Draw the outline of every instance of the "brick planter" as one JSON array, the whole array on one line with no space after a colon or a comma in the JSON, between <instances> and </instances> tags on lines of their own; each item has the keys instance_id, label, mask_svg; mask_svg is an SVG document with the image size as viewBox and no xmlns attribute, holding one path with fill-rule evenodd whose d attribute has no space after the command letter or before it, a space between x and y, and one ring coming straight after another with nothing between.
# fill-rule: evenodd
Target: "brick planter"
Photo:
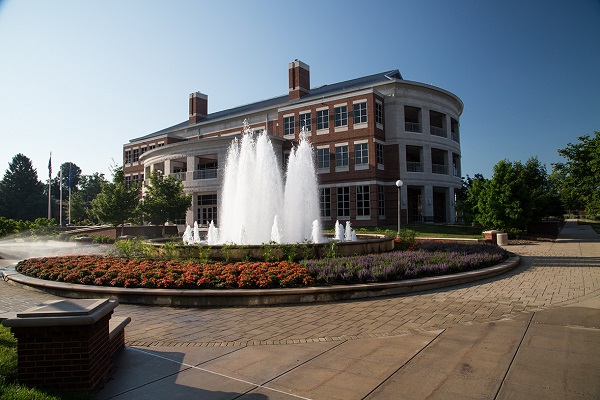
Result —
<instances>
[{"instance_id":1,"label":"brick planter","mask_svg":"<svg viewBox=\"0 0 600 400\"><path fill-rule=\"evenodd\" d=\"M106 300L61 300L45 303L39 307L33 308L5 320L3 324L9 327L17 340L18 366L18 379L20 383L36 387L60 389L98 389L106 382L113 370L113 358L124 345L124 327L130 319L122 320L117 331L112 334L109 330L109 321L118 302Z\"/></svg>"}]
</instances>

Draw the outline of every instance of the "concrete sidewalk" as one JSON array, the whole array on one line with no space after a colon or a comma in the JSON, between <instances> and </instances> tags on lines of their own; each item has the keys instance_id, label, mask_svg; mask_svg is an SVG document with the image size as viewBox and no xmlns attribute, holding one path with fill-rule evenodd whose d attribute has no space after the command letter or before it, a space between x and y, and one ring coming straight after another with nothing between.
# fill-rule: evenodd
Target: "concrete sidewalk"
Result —
<instances>
[{"instance_id":1,"label":"concrete sidewalk","mask_svg":"<svg viewBox=\"0 0 600 400\"><path fill-rule=\"evenodd\" d=\"M600 236L591 229L570 221L557 240L506 246L522 257L521 266L507 274L479 282L406 296L313 305L248 308L192 309L120 305L114 314L133 318L126 331L127 347L119 357L113 377L97 395L98 399L418 399L426 398L459 399L479 398L530 399L600 398ZM23 310L52 296L0 281L0 312Z\"/></svg>"}]
</instances>

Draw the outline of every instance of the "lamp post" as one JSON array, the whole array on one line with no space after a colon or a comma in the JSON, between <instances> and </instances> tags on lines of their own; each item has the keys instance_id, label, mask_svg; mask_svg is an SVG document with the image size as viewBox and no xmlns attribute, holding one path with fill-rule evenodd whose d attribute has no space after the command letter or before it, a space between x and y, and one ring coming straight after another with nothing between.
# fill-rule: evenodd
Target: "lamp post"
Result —
<instances>
[{"instance_id":1,"label":"lamp post","mask_svg":"<svg viewBox=\"0 0 600 400\"><path fill-rule=\"evenodd\" d=\"M401 188L403 184L404 183L400 180L396 180L396 185L398 188L398 232L397 234L399 238L400 236L401 222Z\"/></svg>"}]
</instances>

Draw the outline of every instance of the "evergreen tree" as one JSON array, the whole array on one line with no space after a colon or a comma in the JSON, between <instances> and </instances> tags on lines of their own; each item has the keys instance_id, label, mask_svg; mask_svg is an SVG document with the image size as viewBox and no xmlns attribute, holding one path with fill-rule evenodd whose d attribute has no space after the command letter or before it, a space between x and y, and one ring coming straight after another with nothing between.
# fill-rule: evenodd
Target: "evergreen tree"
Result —
<instances>
[{"instance_id":1,"label":"evergreen tree","mask_svg":"<svg viewBox=\"0 0 600 400\"><path fill-rule=\"evenodd\" d=\"M150 185L146 187L145 193L140 205L140 209L144 213L144 217L153 224L159 225L163 225L168 221L173 221L181 217L192 204L192 194L183 194L183 183L173 175L165 177L160 173L154 170L149 177ZM164 235L164 226L162 234Z\"/></svg>"},{"instance_id":2,"label":"evergreen tree","mask_svg":"<svg viewBox=\"0 0 600 400\"><path fill-rule=\"evenodd\" d=\"M37 172L33 167L30 159L20 153L14 156L7 169L3 178L0 182L0 215L11 219L33 221L37 218L44 217L46 213L46 205L47 200L44 194L44 187L43 183L39 182Z\"/></svg>"}]
</instances>

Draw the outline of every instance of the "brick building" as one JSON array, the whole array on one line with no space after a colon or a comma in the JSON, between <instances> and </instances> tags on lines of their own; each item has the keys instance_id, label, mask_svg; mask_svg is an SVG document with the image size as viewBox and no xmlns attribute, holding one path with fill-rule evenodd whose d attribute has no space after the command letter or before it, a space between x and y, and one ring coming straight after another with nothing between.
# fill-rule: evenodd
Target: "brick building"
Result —
<instances>
[{"instance_id":1,"label":"brick building","mask_svg":"<svg viewBox=\"0 0 600 400\"><path fill-rule=\"evenodd\" d=\"M455 222L455 191L461 187L459 118L463 109L463 102L452 93L430 85L404 80L398 70L394 70L310 89L310 70L308 65L297 60L289 64L289 91L286 95L208 114L208 96L199 92L189 94L189 120L147 135L133 139L123 146L125 182L143 181L153 170L176 175L183 183L185 192L193 194L193 205L178 223L205 225L214 219L218 226L219 193L227 150L233 137L240 135L245 119L256 133L266 129L283 165L303 125L307 130L315 151L321 197L321 214L323 225L332 225L337 221L351 221L354 226L393 226L397 223L398 203L397 179L403 180L400 196L402 222Z\"/></svg>"}]
</instances>

